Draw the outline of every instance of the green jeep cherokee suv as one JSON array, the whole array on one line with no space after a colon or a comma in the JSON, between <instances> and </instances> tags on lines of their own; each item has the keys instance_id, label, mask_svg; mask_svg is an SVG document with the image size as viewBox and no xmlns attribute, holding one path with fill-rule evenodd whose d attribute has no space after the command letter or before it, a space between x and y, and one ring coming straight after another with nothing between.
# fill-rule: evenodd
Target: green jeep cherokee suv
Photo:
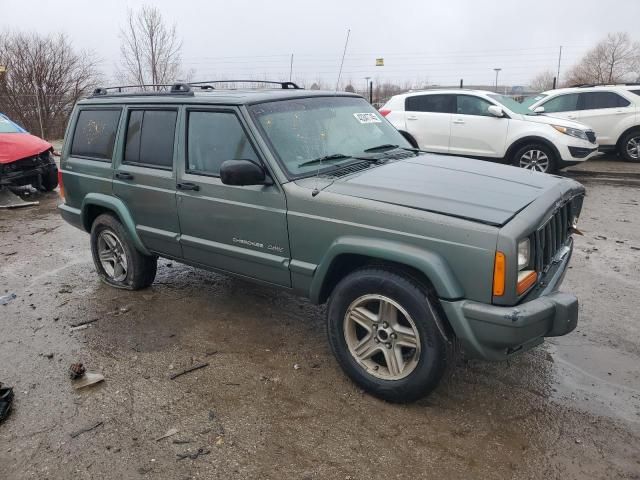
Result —
<instances>
[{"instance_id":1,"label":"green jeep cherokee suv","mask_svg":"<svg viewBox=\"0 0 640 480\"><path fill-rule=\"evenodd\" d=\"M319 304L326 302L328 342L342 368L360 387L388 401L413 401L435 388L460 345L469 357L500 361L543 342L544 337L566 335L576 327L579 303L574 295L558 292L572 252L572 235L582 206L584 188L575 181L496 164L417 151L359 95L305 90L290 83L259 89L218 89L215 82L175 85L161 92L120 93L101 88L77 104L69 124L60 165L64 203L59 207L64 220L88 232L97 272L103 281L117 288L140 289L153 284L158 256L286 289Z\"/></svg>"}]
</instances>

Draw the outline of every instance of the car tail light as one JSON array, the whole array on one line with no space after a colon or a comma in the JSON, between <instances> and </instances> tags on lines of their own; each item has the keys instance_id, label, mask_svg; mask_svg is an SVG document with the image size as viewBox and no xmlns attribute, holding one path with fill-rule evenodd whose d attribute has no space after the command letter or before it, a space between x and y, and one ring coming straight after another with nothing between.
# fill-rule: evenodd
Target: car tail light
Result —
<instances>
[{"instance_id":1,"label":"car tail light","mask_svg":"<svg viewBox=\"0 0 640 480\"><path fill-rule=\"evenodd\" d=\"M58 169L57 175L58 177L59 192L61 197L62 197L64 200L65 196L63 181L62 170Z\"/></svg>"},{"instance_id":2,"label":"car tail light","mask_svg":"<svg viewBox=\"0 0 640 480\"><path fill-rule=\"evenodd\" d=\"M504 295L505 289L505 285L506 263L505 256L503 252L497 251L495 255L494 269L493 282L493 296L500 296Z\"/></svg>"},{"instance_id":3,"label":"car tail light","mask_svg":"<svg viewBox=\"0 0 640 480\"><path fill-rule=\"evenodd\" d=\"M384 117L386 117L390 112L391 114L391 110L387 109L380 109L379 112Z\"/></svg>"}]
</instances>

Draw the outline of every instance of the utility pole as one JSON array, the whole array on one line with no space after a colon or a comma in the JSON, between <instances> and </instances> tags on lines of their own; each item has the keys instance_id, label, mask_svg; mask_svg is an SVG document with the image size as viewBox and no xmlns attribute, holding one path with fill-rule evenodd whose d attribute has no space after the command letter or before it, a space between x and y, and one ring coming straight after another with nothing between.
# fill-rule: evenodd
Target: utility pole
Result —
<instances>
[{"instance_id":1,"label":"utility pole","mask_svg":"<svg viewBox=\"0 0 640 480\"><path fill-rule=\"evenodd\" d=\"M365 87L366 87L366 91L370 91L369 86L369 80L372 78L369 76L365 77L364 78L366 82ZM371 94L369 94L370 99L370 103L372 103L371 100Z\"/></svg>"},{"instance_id":2,"label":"utility pole","mask_svg":"<svg viewBox=\"0 0 640 480\"><path fill-rule=\"evenodd\" d=\"M498 92L498 76L499 72L503 69L499 68L496 68L492 69L496 72L495 83L495 90L497 94Z\"/></svg>"},{"instance_id":3,"label":"utility pole","mask_svg":"<svg viewBox=\"0 0 640 480\"><path fill-rule=\"evenodd\" d=\"M562 46L559 47L558 65L557 69L556 82L559 83L560 77L560 71L562 52ZM555 85L554 83L554 87L555 89Z\"/></svg>"},{"instance_id":4,"label":"utility pole","mask_svg":"<svg viewBox=\"0 0 640 480\"><path fill-rule=\"evenodd\" d=\"M293 61L294 56L292 52L290 59L290 67L289 82L293 81L292 80L292 77Z\"/></svg>"},{"instance_id":5,"label":"utility pole","mask_svg":"<svg viewBox=\"0 0 640 480\"><path fill-rule=\"evenodd\" d=\"M36 96L36 103L38 111L38 116L40 128L41 138L44 139L44 133L42 119L40 104L39 94L37 84L35 77L35 72L34 74L33 80L34 84L34 89Z\"/></svg>"}]
</instances>

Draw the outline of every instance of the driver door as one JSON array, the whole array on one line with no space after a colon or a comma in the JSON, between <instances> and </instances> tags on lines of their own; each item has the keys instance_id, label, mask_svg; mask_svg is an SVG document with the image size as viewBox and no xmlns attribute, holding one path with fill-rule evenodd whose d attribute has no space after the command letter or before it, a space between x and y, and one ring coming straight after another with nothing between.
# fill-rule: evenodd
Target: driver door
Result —
<instances>
[{"instance_id":1,"label":"driver door","mask_svg":"<svg viewBox=\"0 0 640 480\"><path fill-rule=\"evenodd\" d=\"M234 159L249 159L263 164L236 109L230 107L218 109L187 108L186 113L186 132L184 145L181 150L184 154L179 166L176 190L183 254L186 260L212 268L283 286L290 286L289 260L290 256L286 218L286 203L284 194L279 185L230 186L223 184L219 176L220 166L224 161Z\"/></svg>"}]
</instances>

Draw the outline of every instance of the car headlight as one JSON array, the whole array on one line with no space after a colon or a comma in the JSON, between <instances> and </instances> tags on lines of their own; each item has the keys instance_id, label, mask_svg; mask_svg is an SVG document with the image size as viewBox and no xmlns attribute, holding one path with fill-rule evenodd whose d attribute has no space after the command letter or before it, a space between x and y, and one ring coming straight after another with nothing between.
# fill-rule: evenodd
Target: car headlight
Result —
<instances>
[{"instance_id":1,"label":"car headlight","mask_svg":"<svg viewBox=\"0 0 640 480\"><path fill-rule=\"evenodd\" d=\"M585 131L579 129L568 127L561 126L557 125L550 125L559 132L570 136L589 141Z\"/></svg>"},{"instance_id":2,"label":"car headlight","mask_svg":"<svg viewBox=\"0 0 640 480\"><path fill-rule=\"evenodd\" d=\"M530 241L527 237L526 239L522 240L518 243L517 258L518 264L517 264L519 272L529 266L530 262L530 256L531 252L530 245Z\"/></svg>"}]
</instances>

